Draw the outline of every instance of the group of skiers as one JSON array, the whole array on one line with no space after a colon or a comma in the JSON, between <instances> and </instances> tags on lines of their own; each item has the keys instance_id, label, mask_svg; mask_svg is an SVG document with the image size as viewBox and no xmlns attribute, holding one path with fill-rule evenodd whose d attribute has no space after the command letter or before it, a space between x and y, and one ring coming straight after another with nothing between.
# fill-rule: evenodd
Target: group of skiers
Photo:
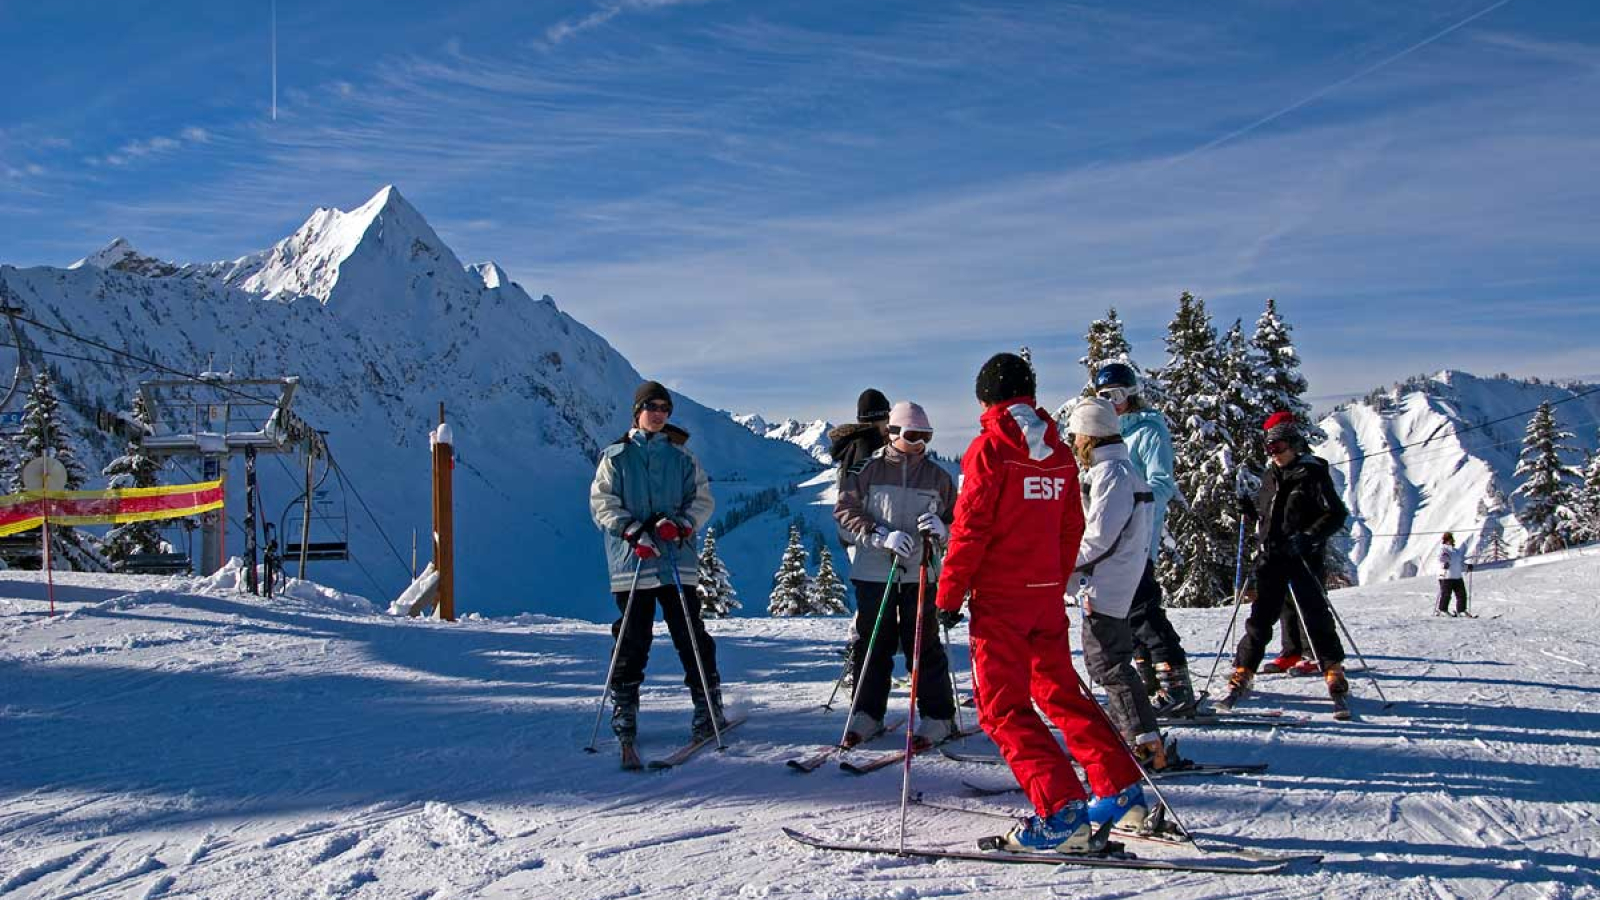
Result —
<instances>
[{"instance_id":1,"label":"group of skiers","mask_svg":"<svg viewBox=\"0 0 1600 900\"><path fill-rule=\"evenodd\" d=\"M975 379L981 430L961 458L961 488L926 451L935 431L923 407L867 390L858 399L857 422L829 433L839 475L835 520L849 552L857 602L851 658L855 687L844 747L882 734L897 650L914 673L920 747L957 737L955 692L940 632L967 617L979 725L999 747L1035 810L1006 836L1004 846L1014 850L1092 852L1107 826L1137 828L1149 813L1140 773L1183 764L1157 718L1194 716L1198 705L1181 640L1165 614L1155 570L1167 505L1176 495L1172 439L1164 417L1141 399L1136 371L1122 362L1101 366L1062 428L1036 403L1035 370L1018 354L1001 353L986 361ZM668 423L673 403L664 386L648 381L635 394L631 430L603 452L590 494L594 520L603 533L618 609L610 687L613 730L624 747L632 746L655 605L663 609L694 703L693 737L704 740L725 725L715 648L701 621L692 541L714 506L703 471ZM1255 498L1241 498L1241 514L1255 521L1260 548L1255 595L1221 709L1230 709L1248 694L1272 630L1288 606L1298 612L1331 694L1338 703L1348 691L1343 652L1321 581L1322 546L1348 517L1323 461L1311 454L1298 424L1282 412L1264 422L1264 447L1270 461ZM1103 710L1072 666L1067 602L1080 607L1086 670L1108 699ZM1065 752L1035 709L1055 723L1066 743ZM1079 781L1072 760L1084 766L1090 790Z\"/></svg>"}]
</instances>

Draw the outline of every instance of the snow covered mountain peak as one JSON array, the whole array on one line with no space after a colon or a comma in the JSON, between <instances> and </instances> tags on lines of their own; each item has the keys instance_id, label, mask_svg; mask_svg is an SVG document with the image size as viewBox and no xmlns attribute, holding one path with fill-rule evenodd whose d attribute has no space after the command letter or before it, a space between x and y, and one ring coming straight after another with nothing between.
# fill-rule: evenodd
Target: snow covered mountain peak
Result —
<instances>
[{"instance_id":1,"label":"snow covered mountain peak","mask_svg":"<svg viewBox=\"0 0 1600 900\"><path fill-rule=\"evenodd\" d=\"M245 291L287 301L303 296L371 313L417 321L449 313L457 301L476 294L483 286L476 275L468 272L423 217L392 185L385 185L364 204L348 212L319 207L298 230L263 253L245 259L226 277L229 284Z\"/></svg>"},{"instance_id":2,"label":"snow covered mountain peak","mask_svg":"<svg viewBox=\"0 0 1600 900\"><path fill-rule=\"evenodd\" d=\"M178 267L170 263L139 253L127 239L119 236L99 250L71 264L68 268L74 270L89 267L105 270L126 271L153 277L162 277L178 271Z\"/></svg>"},{"instance_id":3,"label":"snow covered mountain peak","mask_svg":"<svg viewBox=\"0 0 1600 900\"><path fill-rule=\"evenodd\" d=\"M492 290L512 285L513 283L510 277L497 263L491 261L472 265L471 269L480 279L485 287Z\"/></svg>"},{"instance_id":4,"label":"snow covered mountain peak","mask_svg":"<svg viewBox=\"0 0 1600 900\"><path fill-rule=\"evenodd\" d=\"M790 418L777 423L769 422L759 414L730 414L733 420L756 434L769 439L787 442L799 446L820 463L831 466L833 461L829 451L828 431L834 426L825 420L805 422Z\"/></svg>"}]
</instances>

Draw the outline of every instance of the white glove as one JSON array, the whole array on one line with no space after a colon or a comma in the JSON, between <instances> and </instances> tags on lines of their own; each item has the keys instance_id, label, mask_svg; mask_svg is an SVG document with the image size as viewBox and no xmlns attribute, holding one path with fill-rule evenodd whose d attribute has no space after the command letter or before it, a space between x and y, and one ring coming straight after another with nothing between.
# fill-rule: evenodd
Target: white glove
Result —
<instances>
[{"instance_id":1,"label":"white glove","mask_svg":"<svg viewBox=\"0 0 1600 900\"><path fill-rule=\"evenodd\" d=\"M881 526L872 531L862 535L858 543L863 546L874 549L885 549L885 539L889 536L889 531Z\"/></svg>"},{"instance_id":2,"label":"white glove","mask_svg":"<svg viewBox=\"0 0 1600 900\"><path fill-rule=\"evenodd\" d=\"M916 550L916 539L911 535L902 531L893 531L883 538L882 547L904 560L909 560Z\"/></svg>"},{"instance_id":3,"label":"white glove","mask_svg":"<svg viewBox=\"0 0 1600 900\"><path fill-rule=\"evenodd\" d=\"M918 530L929 534L936 540L942 542L948 538L948 526L936 515L932 513L924 513L918 519Z\"/></svg>"}]
</instances>

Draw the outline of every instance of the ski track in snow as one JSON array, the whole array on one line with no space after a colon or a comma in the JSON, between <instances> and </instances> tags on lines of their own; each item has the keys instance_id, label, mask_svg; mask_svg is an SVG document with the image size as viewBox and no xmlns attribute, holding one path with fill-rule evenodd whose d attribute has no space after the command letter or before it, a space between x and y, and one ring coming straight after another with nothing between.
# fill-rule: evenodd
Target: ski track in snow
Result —
<instances>
[{"instance_id":1,"label":"ski track in snow","mask_svg":"<svg viewBox=\"0 0 1600 900\"><path fill-rule=\"evenodd\" d=\"M170 897L913 898L946 897L1384 898L1600 898L1600 746L1600 674L1582 661L1600 648L1599 559L1591 557L1477 574L1474 620L1433 617L1429 584L1403 580L1333 595L1374 671L1351 670L1357 722L1332 722L1319 679L1263 677L1250 707L1316 717L1307 728L1177 729L1185 754L1202 761L1271 763L1263 775L1162 783L1185 823L1211 837L1267 851L1326 854L1323 865L1263 877L1061 869L830 853L784 839L778 825L849 840L896 842L900 767L858 778L829 765L807 775L782 763L836 740L843 713L816 710L835 678L843 619L714 621L729 703L752 713L723 754L710 750L670 772L621 773L608 737L597 755L584 754L609 647L603 626L564 620L476 620L452 626L369 615L297 598L265 602L184 581L58 574L61 616L45 618L34 572L0 574L0 897ZM685 740L690 708L665 630L659 627L641 718L642 753L659 756ZM1003 769L918 756L913 787L934 802L1021 813L1019 793L973 800L961 781L996 777ZM913 806L907 820L913 844L965 846L1006 826L990 816ZM1230 610L1173 610L1199 673L1207 672ZM967 684L963 629L952 657ZM1369 675L1397 704L1380 710ZM1150 857L1184 853L1137 846Z\"/></svg>"}]
</instances>

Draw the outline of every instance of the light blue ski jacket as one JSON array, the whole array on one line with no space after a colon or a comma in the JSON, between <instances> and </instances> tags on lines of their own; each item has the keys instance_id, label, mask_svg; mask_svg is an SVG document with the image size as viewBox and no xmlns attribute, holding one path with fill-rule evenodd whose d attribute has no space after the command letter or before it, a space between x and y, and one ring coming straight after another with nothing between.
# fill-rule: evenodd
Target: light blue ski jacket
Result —
<instances>
[{"instance_id":1,"label":"light blue ski jacket","mask_svg":"<svg viewBox=\"0 0 1600 900\"><path fill-rule=\"evenodd\" d=\"M1152 533L1150 545L1150 559L1158 559L1168 503L1176 496L1178 490L1174 474L1174 453L1172 437L1164 416L1154 409L1143 409L1123 414L1118 418L1124 442L1128 447L1134 469L1147 484L1154 497Z\"/></svg>"}]
</instances>

